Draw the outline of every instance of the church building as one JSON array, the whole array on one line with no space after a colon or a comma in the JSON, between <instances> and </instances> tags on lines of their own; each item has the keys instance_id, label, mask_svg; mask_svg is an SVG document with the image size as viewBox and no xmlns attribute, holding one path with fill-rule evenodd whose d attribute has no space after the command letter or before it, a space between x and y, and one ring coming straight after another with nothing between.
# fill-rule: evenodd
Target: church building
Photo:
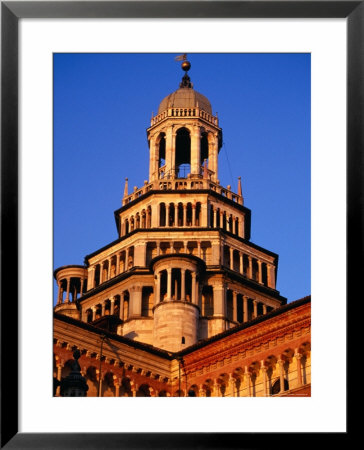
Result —
<instances>
[{"instance_id":1,"label":"church building","mask_svg":"<svg viewBox=\"0 0 364 450\"><path fill-rule=\"evenodd\" d=\"M114 241L86 256L83 265L68 265L57 268L53 273L58 285L57 303L54 309L54 396L62 395L60 384L70 373L74 364L73 353L78 350L78 364L88 387L86 396L209 396L214 397L311 396L311 348L310 343L311 305L310 296L289 303L276 289L278 255L250 241L251 211L245 206L240 177L236 193L229 186L223 187L219 180L219 154L222 144L222 130L217 116L213 114L209 99L195 90L188 74L191 66L184 55L181 62L184 74L178 89L161 100L157 114L152 117L147 133L149 149L149 175L141 187L130 190L127 178L121 206L114 214L117 235Z\"/></svg>"}]
</instances>

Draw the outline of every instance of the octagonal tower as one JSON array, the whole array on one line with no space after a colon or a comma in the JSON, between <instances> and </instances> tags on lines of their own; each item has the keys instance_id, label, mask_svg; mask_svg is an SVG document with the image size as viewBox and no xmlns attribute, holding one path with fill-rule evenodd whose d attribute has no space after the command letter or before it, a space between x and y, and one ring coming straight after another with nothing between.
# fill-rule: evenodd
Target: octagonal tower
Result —
<instances>
[{"instance_id":1,"label":"octagonal tower","mask_svg":"<svg viewBox=\"0 0 364 450\"><path fill-rule=\"evenodd\" d=\"M122 206L114 212L118 235L116 240L86 256L87 284L77 291L80 295L72 307L79 312L81 320L134 340L138 340L169 351L175 352L244 322L249 322L287 302L276 289L278 255L250 242L250 210L244 206L240 177L237 194L228 186L221 186L218 177L218 156L222 143L222 130L207 98L195 90L187 73L191 64L184 59L182 66L185 73L178 89L167 96L160 103L157 115L152 117L147 133L149 148L149 177L140 188L134 187L130 194L126 179ZM75 289L75 282L62 280L77 277L60 270L55 272L61 290ZM56 309L66 308L61 302Z\"/></svg>"}]
</instances>

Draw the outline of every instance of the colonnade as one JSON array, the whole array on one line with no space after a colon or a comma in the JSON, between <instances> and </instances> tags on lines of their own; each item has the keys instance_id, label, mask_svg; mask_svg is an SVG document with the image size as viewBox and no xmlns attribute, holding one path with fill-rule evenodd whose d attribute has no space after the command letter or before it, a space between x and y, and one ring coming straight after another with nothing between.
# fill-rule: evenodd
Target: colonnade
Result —
<instances>
[{"instance_id":1,"label":"colonnade","mask_svg":"<svg viewBox=\"0 0 364 450\"><path fill-rule=\"evenodd\" d=\"M292 390L303 388L311 383L311 356L310 343L306 343L296 348L288 348L284 351L260 360L255 360L249 363L230 368L219 374L214 373L204 379L196 381L188 375L188 366L184 365L181 371L181 379L175 378L173 382L160 380L157 384L155 380L159 377L143 370L137 374L152 377L152 381L147 378L143 381L134 379L133 374L126 376L122 374L123 368L116 362L114 368L107 369L103 367L100 374L98 365L91 362L85 366L81 363L81 373L86 379L89 387L88 396L97 396L99 386L101 386L100 396L120 396L147 397L170 396L223 397L264 397L286 395ZM59 382L69 374L72 360L64 361L56 355L55 368L55 376ZM186 390L186 367L189 381ZM56 396L60 395L59 386L56 392ZM107 357L104 362L109 363Z\"/></svg>"},{"instance_id":2,"label":"colonnade","mask_svg":"<svg viewBox=\"0 0 364 450\"><path fill-rule=\"evenodd\" d=\"M64 303L75 302L77 298L82 296L85 291L86 287L86 280L87 280L86 276L73 276L67 275L63 277L57 277L58 292L57 297L57 305ZM66 293L65 298L63 297Z\"/></svg>"},{"instance_id":3,"label":"colonnade","mask_svg":"<svg viewBox=\"0 0 364 450\"><path fill-rule=\"evenodd\" d=\"M284 352L276 356L272 355L264 359L255 361L247 365L240 366L217 376L212 376L199 383L190 382L186 396L213 397L265 397L286 394L291 390L299 389L311 383L310 353L310 345L306 344L304 348L288 349ZM178 397L178 390L175 390L173 395ZM187 392L183 391L183 397Z\"/></svg>"},{"instance_id":4,"label":"colonnade","mask_svg":"<svg viewBox=\"0 0 364 450\"><path fill-rule=\"evenodd\" d=\"M134 246L130 246L124 250L120 251L115 254L110 256L103 261L97 264L90 266L89 270L88 281L88 290L92 289L118 275L132 268L134 264Z\"/></svg>"},{"instance_id":5,"label":"colonnade","mask_svg":"<svg viewBox=\"0 0 364 450\"><path fill-rule=\"evenodd\" d=\"M258 283L269 287L275 289L275 265L263 261L258 258L246 253L231 246L224 245L221 253L222 255L222 265L225 265L233 271L238 272L250 279L257 281Z\"/></svg>"}]
</instances>

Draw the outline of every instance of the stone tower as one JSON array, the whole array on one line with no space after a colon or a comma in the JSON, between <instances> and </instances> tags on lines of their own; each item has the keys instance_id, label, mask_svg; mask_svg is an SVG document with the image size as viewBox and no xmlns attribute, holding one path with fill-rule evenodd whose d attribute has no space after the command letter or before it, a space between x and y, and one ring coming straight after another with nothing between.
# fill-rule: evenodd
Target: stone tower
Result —
<instances>
[{"instance_id":1,"label":"stone tower","mask_svg":"<svg viewBox=\"0 0 364 450\"><path fill-rule=\"evenodd\" d=\"M126 178L122 207L114 212L118 233L118 239L85 257L85 266L65 266L54 271L60 288L56 310L75 318L78 312L80 319L132 339L141 341L169 351L175 352L244 322L250 321L287 302L276 289L277 255L250 242L250 210L244 206L240 177L236 194L228 187L221 186L218 177L218 156L222 143L222 130L207 98L195 90L188 74L190 63L184 59L181 66L185 73L178 89L162 100L156 116L152 117L147 133L149 148L149 177L140 188L135 187L130 194ZM70 288L73 293L72 302L69 295Z\"/></svg>"}]
</instances>

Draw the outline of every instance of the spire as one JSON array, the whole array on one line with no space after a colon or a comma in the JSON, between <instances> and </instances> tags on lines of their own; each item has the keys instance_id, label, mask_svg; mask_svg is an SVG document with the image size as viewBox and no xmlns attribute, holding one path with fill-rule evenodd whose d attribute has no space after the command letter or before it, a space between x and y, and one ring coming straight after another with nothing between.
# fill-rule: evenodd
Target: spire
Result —
<instances>
[{"instance_id":1,"label":"spire","mask_svg":"<svg viewBox=\"0 0 364 450\"><path fill-rule=\"evenodd\" d=\"M241 198L242 196L242 187L241 182L241 178L239 175L238 180L238 194Z\"/></svg>"},{"instance_id":2,"label":"spire","mask_svg":"<svg viewBox=\"0 0 364 450\"><path fill-rule=\"evenodd\" d=\"M125 178L125 182L124 193L124 197L127 197L128 195L128 178Z\"/></svg>"}]
</instances>

